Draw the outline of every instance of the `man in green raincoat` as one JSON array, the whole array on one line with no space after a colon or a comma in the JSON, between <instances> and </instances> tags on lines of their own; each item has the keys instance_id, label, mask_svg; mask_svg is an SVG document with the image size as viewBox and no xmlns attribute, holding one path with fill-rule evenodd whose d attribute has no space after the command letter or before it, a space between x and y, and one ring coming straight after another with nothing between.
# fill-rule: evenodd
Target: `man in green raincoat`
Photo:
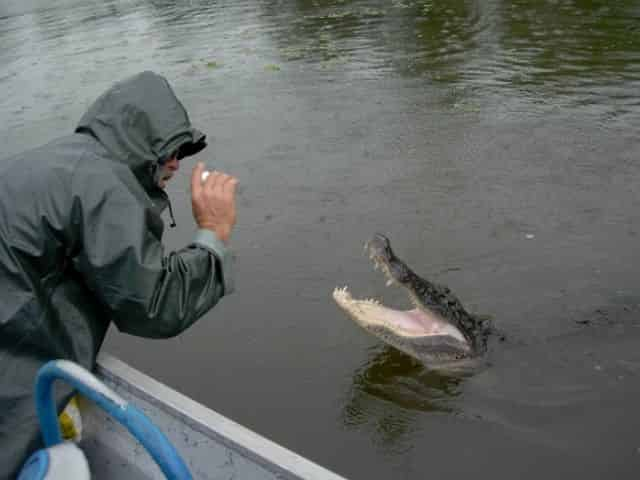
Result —
<instances>
[{"instance_id":1,"label":"man in green raincoat","mask_svg":"<svg viewBox=\"0 0 640 480\"><path fill-rule=\"evenodd\" d=\"M187 113L166 80L153 72L143 72L114 85L94 102L72 134L0 162L0 479L15 477L26 457L38 447L40 441L33 394L35 374L50 359L69 359L91 370L111 321L120 331L143 337L168 338L183 332L233 289L231 258L227 244L236 220L235 203L236 178L214 171L202 182L203 164L198 162L191 175L193 217L198 227L192 242L178 251L166 252L161 242L164 225L160 213L170 205L164 187L177 170L182 158L196 154L206 146L205 136L191 125ZM69 390L59 392L59 408L69 396Z\"/></svg>"}]
</instances>

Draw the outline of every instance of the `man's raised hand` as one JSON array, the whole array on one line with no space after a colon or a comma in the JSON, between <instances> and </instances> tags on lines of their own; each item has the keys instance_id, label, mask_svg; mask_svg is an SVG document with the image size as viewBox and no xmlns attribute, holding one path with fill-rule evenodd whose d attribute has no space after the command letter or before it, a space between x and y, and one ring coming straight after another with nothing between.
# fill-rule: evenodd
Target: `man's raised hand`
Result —
<instances>
[{"instance_id":1,"label":"man's raised hand","mask_svg":"<svg viewBox=\"0 0 640 480\"><path fill-rule=\"evenodd\" d=\"M233 228L236 222L236 215L235 198L238 181L235 177L215 170L208 175L205 181L202 180L202 175L205 169L203 162L198 162L193 169L191 181L192 209L194 218L199 228L208 229L214 231L219 239L228 243Z\"/></svg>"}]
</instances>

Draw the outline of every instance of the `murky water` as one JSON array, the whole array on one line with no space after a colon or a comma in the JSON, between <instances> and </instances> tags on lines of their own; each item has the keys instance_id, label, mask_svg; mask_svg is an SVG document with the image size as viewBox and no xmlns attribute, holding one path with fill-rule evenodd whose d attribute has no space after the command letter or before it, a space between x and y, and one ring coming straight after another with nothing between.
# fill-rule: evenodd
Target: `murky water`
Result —
<instances>
[{"instance_id":1,"label":"murky water","mask_svg":"<svg viewBox=\"0 0 640 480\"><path fill-rule=\"evenodd\" d=\"M237 255L237 291L181 337L166 341L142 340L111 332L105 349L209 406L350 478L532 478L565 476L635 478L640 467L640 317L639 269L640 181L640 3L631 1L365 0L169 2L165 1L10 1L0 3L0 143L6 155L71 131L86 106L115 80L147 68L167 75L197 125L214 140L202 157L212 166L234 173L243 183L233 247ZM350 322L330 300L333 287L348 284L356 296L383 296L389 305L405 306L401 292L387 288L362 251L363 242L376 230L388 234L398 255L423 275L449 285L470 309L492 316L508 341L491 345L489 369L467 379L442 378L380 343ZM181 247L193 233L188 193L188 164L170 190L179 223L166 237L169 247Z\"/></svg>"}]
</instances>

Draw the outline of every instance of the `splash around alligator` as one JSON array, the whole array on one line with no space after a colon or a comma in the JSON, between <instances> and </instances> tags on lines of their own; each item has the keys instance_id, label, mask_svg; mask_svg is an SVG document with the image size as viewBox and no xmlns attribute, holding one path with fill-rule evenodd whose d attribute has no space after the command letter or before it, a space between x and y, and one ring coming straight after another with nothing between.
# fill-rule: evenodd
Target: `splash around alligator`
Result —
<instances>
[{"instance_id":1,"label":"splash around alligator","mask_svg":"<svg viewBox=\"0 0 640 480\"><path fill-rule=\"evenodd\" d=\"M364 245L376 267L381 268L387 278L387 286L395 284L405 288L415 308L405 311L390 308L373 299L354 299L346 287L333 290L333 297L339 307L360 326L386 343L419 360L429 369L450 373L468 373L476 370L481 364L487 349L487 340L493 329L489 319L469 313L448 287L433 283L419 276L394 254L388 238L381 234L376 234Z\"/></svg>"}]
</instances>

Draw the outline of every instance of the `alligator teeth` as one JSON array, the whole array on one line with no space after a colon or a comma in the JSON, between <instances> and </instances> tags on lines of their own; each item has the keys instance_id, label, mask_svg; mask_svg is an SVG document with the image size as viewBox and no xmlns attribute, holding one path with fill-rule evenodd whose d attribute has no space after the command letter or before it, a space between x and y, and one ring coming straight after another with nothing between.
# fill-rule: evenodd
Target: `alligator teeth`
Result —
<instances>
[{"instance_id":1,"label":"alligator teeth","mask_svg":"<svg viewBox=\"0 0 640 480\"><path fill-rule=\"evenodd\" d=\"M349 294L348 290L346 286L345 286L341 288L340 287L336 287L333 292L334 295L348 296Z\"/></svg>"}]
</instances>

